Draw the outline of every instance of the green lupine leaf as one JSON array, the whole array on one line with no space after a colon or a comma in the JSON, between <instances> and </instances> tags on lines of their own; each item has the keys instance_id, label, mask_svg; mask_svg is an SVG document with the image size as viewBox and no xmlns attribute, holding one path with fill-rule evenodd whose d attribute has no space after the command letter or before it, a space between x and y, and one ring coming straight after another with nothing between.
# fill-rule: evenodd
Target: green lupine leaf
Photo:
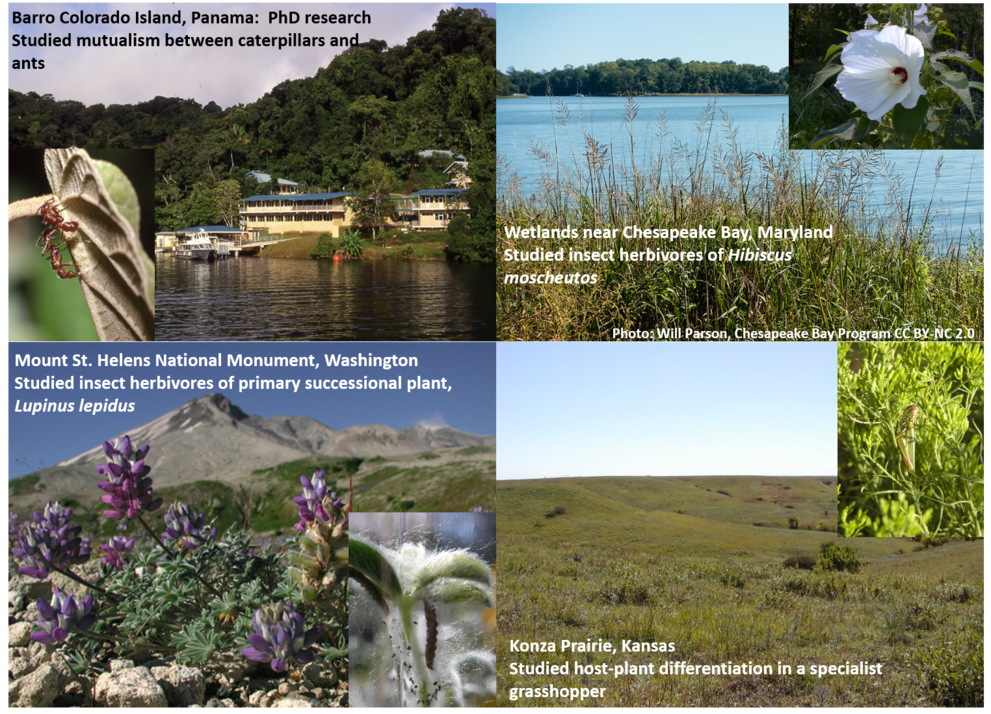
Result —
<instances>
[{"instance_id":1,"label":"green lupine leaf","mask_svg":"<svg viewBox=\"0 0 991 714\"><path fill-rule=\"evenodd\" d=\"M349 552L349 566L352 571L357 571L384 596L391 599L395 598L403 589L399 578L385 554L378 546L353 533L350 537Z\"/></svg>"},{"instance_id":2,"label":"green lupine leaf","mask_svg":"<svg viewBox=\"0 0 991 714\"><path fill-rule=\"evenodd\" d=\"M420 592L439 579L444 578L460 579L476 582L487 587L491 586L491 571L486 564L476 557L467 553L454 551L455 552L443 552L430 557L417 574L416 591Z\"/></svg>"},{"instance_id":3,"label":"green lupine leaf","mask_svg":"<svg viewBox=\"0 0 991 714\"><path fill-rule=\"evenodd\" d=\"M453 604L457 603L468 604L474 604L489 607L494 607L489 591L474 581L446 578L435 581L431 588L431 597L437 602L444 604Z\"/></svg>"}]
</instances>

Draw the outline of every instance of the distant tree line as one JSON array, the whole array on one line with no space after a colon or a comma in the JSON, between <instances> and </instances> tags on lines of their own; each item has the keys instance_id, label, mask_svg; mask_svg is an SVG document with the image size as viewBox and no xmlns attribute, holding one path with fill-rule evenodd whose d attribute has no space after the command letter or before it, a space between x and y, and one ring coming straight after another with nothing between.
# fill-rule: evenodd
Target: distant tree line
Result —
<instances>
[{"instance_id":1,"label":"distant tree line","mask_svg":"<svg viewBox=\"0 0 991 714\"><path fill-rule=\"evenodd\" d=\"M738 65L734 62L684 62L679 58L669 59L619 60L575 67L570 65L548 71L517 70L511 66L505 73L499 71L497 77L497 92L501 96L514 94L566 96L578 94L597 96L695 93L782 94L788 92L788 67L773 73L768 67L749 64Z\"/></svg>"},{"instance_id":2,"label":"distant tree line","mask_svg":"<svg viewBox=\"0 0 991 714\"><path fill-rule=\"evenodd\" d=\"M468 193L469 221L460 221L448 251L453 259L492 260L495 254L495 21L482 10L457 8L440 12L433 27L390 49L385 41L373 40L348 49L310 78L284 81L255 102L224 109L211 100L205 107L190 99L158 97L135 105L94 105L9 90L9 139L11 148L42 148L72 146L87 148L154 148L156 152L156 225L161 231L237 220L237 200L275 188L245 177L252 169L298 182L310 190L360 190L355 181L384 165L397 192L441 187L451 178L442 173L449 161L420 159L418 151L446 150L466 156L473 184Z\"/></svg>"}]
</instances>

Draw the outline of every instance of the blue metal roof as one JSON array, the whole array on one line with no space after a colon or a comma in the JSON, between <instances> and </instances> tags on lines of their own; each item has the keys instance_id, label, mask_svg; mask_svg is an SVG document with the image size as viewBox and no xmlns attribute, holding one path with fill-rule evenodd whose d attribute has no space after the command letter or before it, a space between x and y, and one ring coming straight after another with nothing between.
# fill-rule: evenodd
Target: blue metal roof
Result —
<instances>
[{"instance_id":1,"label":"blue metal roof","mask_svg":"<svg viewBox=\"0 0 991 714\"><path fill-rule=\"evenodd\" d=\"M241 199L244 201L265 201L272 200L295 201L320 200L331 200L351 195L350 193L342 192L336 193L320 193L306 194L284 195L257 195Z\"/></svg>"}]
</instances>

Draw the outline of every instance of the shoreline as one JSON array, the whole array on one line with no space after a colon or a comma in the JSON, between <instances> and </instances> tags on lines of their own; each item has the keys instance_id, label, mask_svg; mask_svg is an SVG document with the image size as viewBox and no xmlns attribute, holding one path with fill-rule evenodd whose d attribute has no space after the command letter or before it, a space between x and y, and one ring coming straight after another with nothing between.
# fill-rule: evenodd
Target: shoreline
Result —
<instances>
[{"instance_id":1,"label":"shoreline","mask_svg":"<svg viewBox=\"0 0 991 714\"><path fill-rule=\"evenodd\" d=\"M730 93L651 93L647 94L641 94L631 95L634 99L654 97L768 97L788 97L789 93L762 94ZM573 95L564 95L560 96L550 95L554 98L624 98L629 95L621 94L610 94L606 95L584 95L581 97L576 97ZM518 94L516 95L497 95L496 99L544 98L547 96Z\"/></svg>"}]
</instances>

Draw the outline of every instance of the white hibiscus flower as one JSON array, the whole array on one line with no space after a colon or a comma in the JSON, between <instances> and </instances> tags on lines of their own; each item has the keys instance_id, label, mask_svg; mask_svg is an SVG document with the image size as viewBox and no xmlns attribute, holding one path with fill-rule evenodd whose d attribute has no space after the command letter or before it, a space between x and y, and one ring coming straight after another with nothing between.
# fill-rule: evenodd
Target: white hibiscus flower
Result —
<instances>
[{"instance_id":1,"label":"white hibiscus flower","mask_svg":"<svg viewBox=\"0 0 991 714\"><path fill-rule=\"evenodd\" d=\"M907 109L914 108L924 92L918 79L924 60L924 50L920 41L907 33L904 28L892 25L880 30L862 30L853 33L841 56L841 61L844 67L836 82L836 87L845 99L852 102L872 120L879 120L899 103Z\"/></svg>"}]
</instances>

